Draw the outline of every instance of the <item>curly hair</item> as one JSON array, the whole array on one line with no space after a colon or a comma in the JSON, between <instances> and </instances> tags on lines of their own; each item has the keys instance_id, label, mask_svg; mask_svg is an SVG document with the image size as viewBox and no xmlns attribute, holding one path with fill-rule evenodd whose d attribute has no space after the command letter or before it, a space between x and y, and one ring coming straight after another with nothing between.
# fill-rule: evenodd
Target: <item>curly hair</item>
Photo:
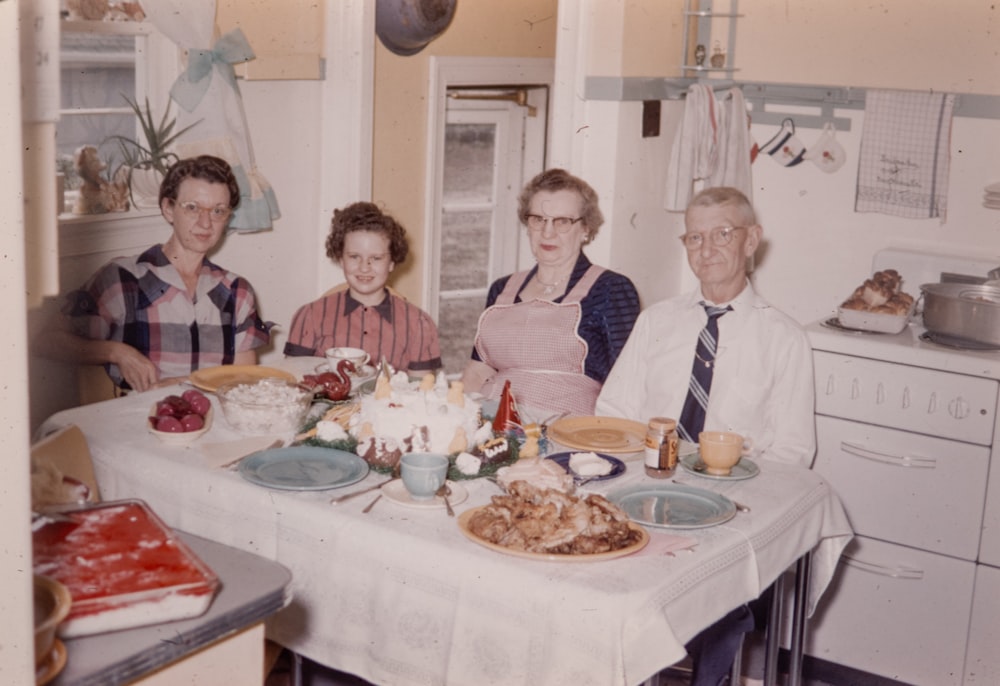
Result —
<instances>
[{"instance_id":1,"label":"curly hair","mask_svg":"<svg viewBox=\"0 0 1000 686\"><path fill-rule=\"evenodd\" d=\"M599 206L598 194L588 183L563 169L554 168L542 172L534 177L522 190L518 198L518 216L522 224L527 225L527 216L530 212L530 204L535 195L540 191L554 192L562 190L568 190L577 192L583 201L580 214L584 226L586 230L586 243L592 241L600 227L604 222L604 218Z\"/></svg>"},{"instance_id":2,"label":"curly hair","mask_svg":"<svg viewBox=\"0 0 1000 686\"><path fill-rule=\"evenodd\" d=\"M228 162L220 158L209 155L201 155L193 158L182 159L173 164L168 170L160 186L159 195L160 205L165 198L176 202L180 185L185 179L192 178L203 180L212 183L219 183L227 186L229 193L229 209L235 209L240 201L240 190L235 176Z\"/></svg>"},{"instance_id":3,"label":"curly hair","mask_svg":"<svg viewBox=\"0 0 1000 686\"><path fill-rule=\"evenodd\" d=\"M405 229L390 215L382 212L378 206L370 202L356 202L341 209L334 210L330 232L326 240L326 255L339 263L343 256L344 245L347 234L356 231L370 231L381 235L388 239L390 256L393 263L400 264L407 258L409 247Z\"/></svg>"}]
</instances>

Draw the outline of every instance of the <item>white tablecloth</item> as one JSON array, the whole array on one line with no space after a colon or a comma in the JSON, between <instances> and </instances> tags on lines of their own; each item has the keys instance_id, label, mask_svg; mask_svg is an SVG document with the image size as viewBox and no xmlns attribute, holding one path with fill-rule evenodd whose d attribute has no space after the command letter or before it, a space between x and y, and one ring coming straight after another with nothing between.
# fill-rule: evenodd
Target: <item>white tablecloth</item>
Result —
<instances>
[{"instance_id":1,"label":"white tablecloth","mask_svg":"<svg viewBox=\"0 0 1000 686\"><path fill-rule=\"evenodd\" d=\"M141 498L172 527L277 560L293 571L293 603L268 623L268 636L311 659L381 684L542 684L593 685L635 684L684 657L684 643L723 614L758 595L801 555L814 551L810 609L828 583L851 530L839 500L819 474L803 469L761 461L759 477L725 483L677 471L677 480L725 494L752 508L720 526L680 532L697 540L695 548L669 555L646 552L603 562L565 563L525 560L482 547L465 538L445 511L407 508L383 498L368 515L360 512L375 494L332 506L328 499L341 491L304 492L272 490L246 482L237 472L210 467L200 444L241 440L217 410L213 429L190 447L166 446L147 432L145 418L151 404L171 391L161 389L57 413L42 426L40 435L76 423L87 437L103 499ZM462 481L470 496L456 511L484 504L499 490L487 480ZM629 459L625 476L591 485L601 492L646 479L639 456ZM342 489L345 494L386 478L373 472L361 483Z\"/></svg>"}]
</instances>

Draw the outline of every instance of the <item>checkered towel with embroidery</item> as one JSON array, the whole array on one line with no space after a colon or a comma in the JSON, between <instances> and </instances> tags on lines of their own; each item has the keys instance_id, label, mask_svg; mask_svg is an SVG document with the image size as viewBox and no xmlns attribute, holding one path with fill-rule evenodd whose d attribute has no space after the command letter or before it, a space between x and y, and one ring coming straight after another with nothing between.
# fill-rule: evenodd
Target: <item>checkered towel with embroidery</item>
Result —
<instances>
[{"instance_id":1,"label":"checkered towel with embroidery","mask_svg":"<svg viewBox=\"0 0 1000 686\"><path fill-rule=\"evenodd\" d=\"M950 164L950 137L955 95L950 94L901 91L867 90L864 124L861 146L855 212L876 212L908 218L945 218Z\"/></svg>"}]
</instances>

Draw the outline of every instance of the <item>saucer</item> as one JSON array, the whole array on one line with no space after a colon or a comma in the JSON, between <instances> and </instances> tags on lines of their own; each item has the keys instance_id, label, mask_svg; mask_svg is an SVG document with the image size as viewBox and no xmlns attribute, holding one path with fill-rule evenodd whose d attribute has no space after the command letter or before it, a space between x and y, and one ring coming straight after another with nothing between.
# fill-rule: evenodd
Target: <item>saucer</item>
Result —
<instances>
[{"instance_id":1,"label":"saucer","mask_svg":"<svg viewBox=\"0 0 1000 686\"><path fill-rule=\"evenodd\" d=\"M422 509L445 508L444 499L439 496L426 500L416 500L411 497L401 479L395 479L386 483L380 490L387 499L403 506ZM468 497L468 490L460 484L448 479L447 483L451 490L449 501L453 507L465 501Z\"/></svg>"},{"instance_id":2,"label":"saucer","mask_svg":"<svg viewBox=\"0 0 1000 686\"><path fill-rule=\"evenodd\" d=\"M728 480L742 480L752 478L758 475L760 471L759 467L753 461L746 457L741 458L739 462L734 466L729 474L725 475L721 475L711 474L706 471L706 466L701 460L699 454L695 453L683 456L680 460L681 466L687 471L698 476L711 479Z\"/></svg>"},{"instance_id":3,"label":"saucer","mask_svg":"<svg viewBox=\"0 0 1000 686\"><path fill-rule=\"evenodd\" d=\"M377 370L374 366L367 364L357 369L354 373L349 375L355 383L367 380L375 376ZM318 374L334 371L335 373L336 368L331 368L328 362L322 362L316 366L314 371Z\"/></svg>"}]
</instances>

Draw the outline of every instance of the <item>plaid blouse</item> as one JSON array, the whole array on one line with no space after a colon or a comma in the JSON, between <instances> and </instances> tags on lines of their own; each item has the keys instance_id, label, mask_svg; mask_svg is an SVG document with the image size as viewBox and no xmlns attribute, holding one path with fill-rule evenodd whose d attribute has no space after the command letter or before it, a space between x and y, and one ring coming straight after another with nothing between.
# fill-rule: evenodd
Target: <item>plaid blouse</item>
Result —
<instances>
[{"instance_id":1,"label":"plaid blouse","mask_svg":"<svg viewBox=\"0 0 1000 686\"><path fill-rule=\"evenodd\" d=\"M194 297L189 296L180 274L157 245L136 256L116 258L99 270L82 288L67 295L63 309L77 335L94 340L112 340L126 343L146 355L158 368L161 378L186 375L199 368L232 363L236 353L252 350L268 344L270 324L262 321L258 315L254 291L248 281L204 259ZM109 365L105 368L118 387L129 388L116 365Z\"/></svg>"},{"instance_id":2,"label":"plaid blouse","mask_svg":"<svg viewBox=\"0 0 1000 686\"><path fill-rule=\"evenodd\" d=\"M623 275L606 269L580 302L582 316L577 332L588 344L588 352L584 365L584 373L589 377L603 383L622 350L640 312L640 303L638 293L630 279ZM585 254L580 253L566 287L566 293L570 292L592 264ZM486 304L487 309L493 305L504 288L510 275L497 279L490 287ZM520 293L537 271L537 264L529 273L515 299L515 303L521 302ZM473 349L472 358L481 361L477 352ZM565 293L552 302L561 303Z\"/></svg>"},{"instance_id":3,"label":"plaid blouse","mask_svg":"<svg viewBox=\"0 0 1000 686\"><path fill-rule=\"evenodd\" d=\"M384 356L396 370L431 371L439 369L442 365L437 328L428 314L403 298L387 291L387 295L379 305L368 307L353 298L348 289L337 290L301 307L294 315L284 350L285 355L323 357L327 349L333 347L354 347L364 349L370 356L373 364L377 364Z\"/></svg>"}]
</instances>

